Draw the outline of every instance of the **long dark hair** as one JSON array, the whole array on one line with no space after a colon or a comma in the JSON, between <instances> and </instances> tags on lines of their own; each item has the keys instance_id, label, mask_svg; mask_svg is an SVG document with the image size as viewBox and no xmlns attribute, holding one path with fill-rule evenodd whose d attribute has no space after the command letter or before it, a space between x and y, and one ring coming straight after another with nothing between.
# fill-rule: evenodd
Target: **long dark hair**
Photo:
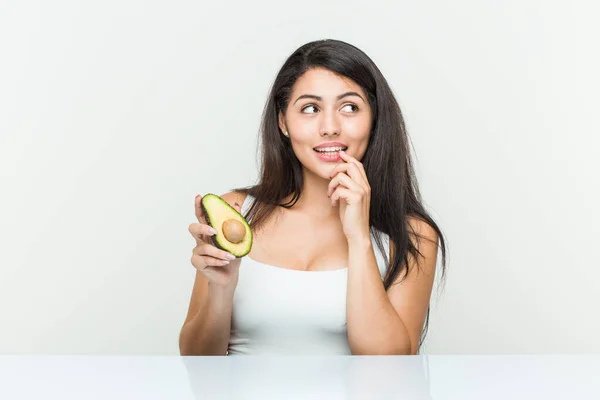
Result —
<instances>
[{"instance_id":1,"label":"long dark hair","mask_svg":"<svg viewBox=\"0 0 600 400\"><path fill-rule=\"evenodd\" d=\"M302 46L292 53L284 63L275 79L263 112L259 141L261 162L260 181L254 186L233 189L238 192L249 194L257 199L245 213L252 229L258 229L278 207L292 207L300 197L303 185L302 165L294 154L289 139L283 136L278 124L278 112L285 113L293 85L300 76L311 68L324 68L355 81L367 94L373 117L372 129L367 149L362 160L371 187L370 224L377 245L384 255L388 267L383 281L386 291L399 276L402 282L408 273L409 254L418 259L422 255L410 238L414 238L417 243L422 237L408 226L408 217L416 218L428 223L438 233L442 254L442 279L446 272L446 244L441 230L424 208L418 186L409 149L409 140L401 110L388 83L376 65L364 52L352 45L338 40L327 39L310 42ZM390 260L384 250L381 233L385 233L395 245L394 258ZM419 344L419 350L428 331L430 306L427 315ZM282 203L291 194L291 201Z\"/></svg>"}]
</instances>

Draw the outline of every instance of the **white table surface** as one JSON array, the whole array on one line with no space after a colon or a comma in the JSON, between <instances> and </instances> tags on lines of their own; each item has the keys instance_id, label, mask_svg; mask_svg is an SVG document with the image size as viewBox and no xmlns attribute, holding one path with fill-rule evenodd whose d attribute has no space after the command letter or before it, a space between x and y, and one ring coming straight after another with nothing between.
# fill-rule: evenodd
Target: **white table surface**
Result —
<instances>
[{"instance_id":1,"label":"white table surface","mask_svg":"<svg viewBox=\"0 0 600 400\"><path fill-rule=\"evenodd\" d=\"M388 356L284 357L250 356L207 357L149 356L16 356L0 356L0 399L216 399L433 399L437 400L452 399L504 400L525 399L600 399L600 355L460 356Z\"/></svg>"}]
</instances>

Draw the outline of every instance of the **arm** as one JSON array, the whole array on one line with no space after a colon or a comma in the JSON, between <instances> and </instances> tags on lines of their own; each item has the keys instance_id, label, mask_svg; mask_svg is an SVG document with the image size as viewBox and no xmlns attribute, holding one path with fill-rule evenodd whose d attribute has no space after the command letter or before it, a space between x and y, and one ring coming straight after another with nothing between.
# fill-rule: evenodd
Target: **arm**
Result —
<instances>
[{"instance_id":1,"label":"arm","mask_svg":"<svg viewBox=\"0 0 600 400\"><path fill-rule=\"evenodd\" d=\"M226 355L230 336L233 295L234 290L211 284L201 273L197 272L188 314L180 333L179 346L181 355Z\"/></svg>"},{"instance_id":2,"label":"arm","mask_svg":"<svg viewBox=\"0 0 600 400\"><path fill-rule=\"evenodd\" d=\"M237 282L240 259L231 262L228 266L220 267L224 273L229 274L230 282L225 284L215 284L206 277L215 276L216 270L206 274L197 269L188 311L186 318L180 333L179 346L181 355L225 355L227 351L231 328L231 320L234 294ZM234 192L230 192L220 196L239 211L240 204L244 201L245 196ZM199 216L199 223L205 223L204 219Z\"/></svg>"},{"instance_id":3,"label":"arm","mask_svg":"<svg viewBox=\"0 0 600 400\"><path fill-rule=\"evenodd\" d=\"M437 254L437 234L428 224L414 220L411 225L416 233L425 237L418 247L423 256L417 261L409 257L410 264L409 273L402 283L397 283L401 276L396 281L386 292L377 265L370 238L349 242L349 260L347 306L348 335L352 354L416 354L429 303L434 277ZM393 243L390 242L391 257L394 251Z\"/></svg>"}]
</instances>

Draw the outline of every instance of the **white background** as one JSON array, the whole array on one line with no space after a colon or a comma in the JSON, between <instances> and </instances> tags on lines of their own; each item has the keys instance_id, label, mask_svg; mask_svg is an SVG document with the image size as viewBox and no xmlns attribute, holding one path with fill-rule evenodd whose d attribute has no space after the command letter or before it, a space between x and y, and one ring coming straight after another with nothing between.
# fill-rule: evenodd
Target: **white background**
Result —
<instances>
[{"instance_id":1,"label":"white background","mask_svg":"<svg viewBox=\"0 0 600 400\"><path fill-rule=\"evenodd\" d=\"M504 1L443 1L237 2L160 1L12 1L0 3L0 353L178 354L178 334L185 316L194 277L190 257L194 242L186 229L195 220L193 202L196 193L222 193L257 179L256 146L259 120L269 87L283 61L297 47L313 39L336 38L355 44L375 60L398 96L414 148L417 171L426 205L449 240L449 269L445 291L434 293L430 332L423 353L579 353L600 351L599 291L600 271L598 257L600 186L600 131L597 117L599 84L597 47L598 27L592 27L594 11L582 2Z\"/></svg>"}]
</instances>

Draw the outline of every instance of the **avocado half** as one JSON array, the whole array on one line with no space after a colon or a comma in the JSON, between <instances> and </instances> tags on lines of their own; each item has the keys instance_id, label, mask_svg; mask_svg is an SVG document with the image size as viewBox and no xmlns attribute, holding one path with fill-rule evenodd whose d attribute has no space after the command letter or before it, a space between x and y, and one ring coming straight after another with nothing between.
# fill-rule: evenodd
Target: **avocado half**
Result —
<instances>
[{"instance_id":1,"label":"avocado half","mask_svg":"<svg viewBox=\"0 0 600 400\"><path fill-rule=\"evenodd\" d=\"M242 215L226 201L216 194L209 193L204 196L201 201L201 207L208 224L216 230L217 234L211 236L212 241L215 246L240 258L246 255L251 251L253 240L252 232L248 223Z\"/></svg>"}]
</instances>

